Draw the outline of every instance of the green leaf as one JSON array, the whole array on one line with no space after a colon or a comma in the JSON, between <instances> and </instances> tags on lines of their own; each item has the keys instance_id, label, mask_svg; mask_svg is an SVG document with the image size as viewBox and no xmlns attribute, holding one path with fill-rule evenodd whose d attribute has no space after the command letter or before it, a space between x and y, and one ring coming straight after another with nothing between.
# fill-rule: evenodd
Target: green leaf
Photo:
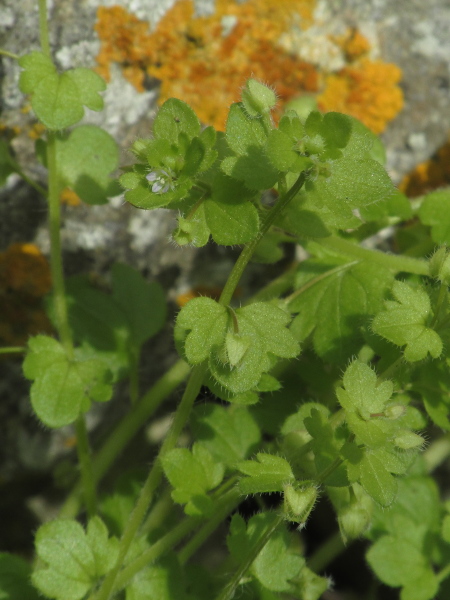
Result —
<instances>
[{"instance_id":1,"label":"green leaf","mask_svg":"<svg viewBox=\"0 0 450 600\"><path fill-rule=\"evenodd\" d=\"M184 448L176 448L167 453L162 459L162 463L165 474L173 487L172 496L175 502L186 504L186 513L191 515L202 514L206 512L202 508L212 508L211 500L205 494L219 485L224 475L224 468L222 464L217 462L207 448L200 443L195 443L191 451ZM206 496L202 499L197 498Z\"/></svg>"},{"instance_id":2,"label":"green leaf","mask_svg":"<svg viewBox=\"0 0 450 600\"><path fill-rule=\"evenodd\" d=\"M423 368L419 368L415 373L417 377L413 384L413 389L421 394L424 406L428 415L437 426L450 432L450 421L449 417L450 409L450 380L449 363L448 359L444 361L434 362L428 362Z\"/></svg>"},{"instance_id":3,"label":"green leaf","mask_svg":"<svg viewBox=\"0 0 450 600\"><path fill-rule=\"evenodd\" d=\"M146 341L158 333L166 322L167 311L165 295L161 285L155 282L147 282L139 272L128 265L117 263L112 267L112 277L113 299L123 312L127 321L130 334L130 343L138 348Z\"/></svg>"},{"instance_id":4,"label":"green leaf","mask_svg":"<svg viewBox=\"0 0 450 600\"><path fill-rule=\"evenodd\" d=\"M366 556L370 565L380 579L385 583L394 587L404 586L401 596L401 600L431 600L435 595L439 587L437 578L428 565L428 561L421 551L407 540L392 536L383 536L372 545Z\"/></svg>"},{"instance_id":5,"label":"green leaf","mask_svg":"<svg viewBox=\"0 0 450 600\"><path fill-rule=\"evenodd\" d=\"M174 556L165 557L156 565L152 565L145 568L138 573L126 587L126 600L184 600L187 598L184 587L183 572L178 562Z\"/></svg>"},{"instance_id":6,"label":"green leaf","mask_svg":"<svg viewBox=\"0 0 450 600\"><path fill-rule=\"evenodd\" d=\"M394 190L392 183L382 165L370 156L372 141L368 135L352 125L349 141L341 150L336 150L327 159L327 143L320 162L317 167L317 177L313 180L309 179L298 198L303 202L306 196L305 208L316 207L325 207L331 214L340 219L352 219L352 210L359 209L378 202L389 196ZM348 133L338 127L330 130L331 145L338 140L340 144L344 144ZM316 119L312 119L308 129L309 136L318 130L321 136L326 136L326 127ZM352 119L339 115L336 117L347 119L349 123L353 123ZM339 220L335 225L342 228L343 224L339 225ZM311 113L308 123L312 116L320 113Z\"/></svg>"},{"instance_id":7,"label":"green leaf","mask_svg":"<svg viewBox=\"0 0 450 600\"><path fill-rule=\"evenodd\" d=\"M366 421L370 419L372 413L383 413L386 406L393 392L393 385L391 381L384 381L377 384L377 374L366 364L356 360L349 365L346 370L343 379L345 390L341 388L337 388L336 392L341 406L348 412L356 412Z\"/></svg>"},{"instance_id":8,"label":"green leaf","mask_svg":"<svg viewBox=\"0 0 450 600\"><path fill-rule=\"evenodd\" d=\"M381 336L399 346L404 346L404 357L410 362L418 361L427 357L428 353L434 358L439 358L443 347L442 341L437 332L427 326L432 315L429 296L422 287L413 288L401 281L395 281L391 291L396 301L386 301L385 310L377 314L372 323L372 329Z\"/></svg>"},{"instance_id":9,"label":"green leaf","mask_svg":"<svg viewBox=\"0 0 450 600\"><path fill-rule=\"evenodd\" d=\"M311 334L315 352L327 360L342 363L359 350L363 340L362 329L368 323L369 317L382 308L384 295L392 284L393 276L391 272L368 261L356 261L348 262L339 256L305 260L296 275L295 288L296 292L288 307L291 311L298 314L292 322L291 329L297 340L303 341Z\"/></svg>"},{"instance_id":10,"label":"green leaf","mask_svg":"<svg viewBox=\"0 0 450 600\"><path fill-rule=\"evenodd\" d=\"M425 196L418 213L420 219L423 224L431 226L431 236L434 242L438 244L445 244L450 245L450 191L446 190L439 190L431 193Z\"/></svg>"},{"instance_id":11,"label":"green leaf","mask_svg":"<svg viewBox=\"0 0 450 600\"><path fill-rule=\"evenodd\" d=\"M106 89L106 85L102 78L93 71L85 68L78 68L58 74L50 58L40 52L32 52L19 59L19 65L25 70L21 74L19 82L20 89L24 92L31 95L31 104L36 115L47 128L55 130L63 129L73 125L84 117L84 106L97 111L103 109L103 99L97 94Z\"/></svg>"},{"instance_id":12,"label":"green leaf","mask_svg":"<svg viewBox=\"0 0 450 600\"><path fill-rule=\"evenodd\" d=\"M217 404L208 403L198 407L194 410L192 427L195 438L210 451L217 461L223 462L228 466L234 466L236 462L247 458L256 448L261 438L261 433L257 424L247 408L243 406L232 405L226 408Z\"/></svg>"},{"instance_id":13,"label":"green leaf","mask_svg":"<svg viewBox=\"0 0 450 600\"><path fill-rule=\"evenodd\" d=\"M117 169L119 156L116 142L112 136L102 129L94 125L82 125L73 130L68 136L57 140L58 172L62 186L67 186L73 189L78 196L85 202L89 204L102 204L107 202L107 196L118 192L112 186L111 173Z\"/></svg>"},{"instance_id":14,"label":"green leaf","mask_svg":"<svg viewBox=\"0 0 450 600\"><path fill-rule=\"evenodd\" d=\"M226 308L220 305L215 301L206 297L192 299L182 308L177 317L175 335L178 340L184 339L184 351L187 359L190 364L199 364L205 360L208 359L213 349L222 345L225 339L228 316Z\"/></svg>"},{"instance_id":15,"label":"green leaf","mask_svg":"<svg viewBox=\"0 0 450 600\"><path fill-rule=\"evenodd\" d=\"M28 562L18 556L6 553L0 553L0 598L3 600L39 600L40 595L30 583L31 568Z\"/></svg>"},{"instance_id":16,"label":"green leaf","mask_svg":"<svg viewBox=\"0 0 450 600\"><path fill-rule=\"evenodd\" d=\"M153 134L156 139L164 139L178 144L180 134L185 133L190 140L200 134L200 122L192 109L184 102L175 98L171 98L162 105L157 114L153 126Z\"/></svg>"},{"instance_id":17,"label":"green leaf","mask_svg":"<svg viewBox=\"0 0 450 600\"><path fill-rule=\"evenodd\" d=\"M346 464L349 480L352 482L359 482L368 495L372 497L378 504L384 507L390 506L396 497L397 489L397 481L385 467L384 463L378 458L375 452L365 451L352 444L347 444L342 448L342 453L346 459Z\"/></svg>"},{"instance_id":18,"label":"green leaf","mask_svg":"<svg viewBox=\"0 0 450 600\"><path fill-rule=\"evenodd\" d=\"M24 375L29 379L34 380L30 393L31 401L34 411L45 425L56 428L72 423L83 412L89 409L92 400L103 402L109 400L112 394L112 389L109 381L109 370L103 361L98 359L80 360L76 358L70 360L61 344L52 338L41 335L29 339L29 351L23 365Z\"/></svg>"},{"instance_id":19,"label":"green leaf","mask_svg":"<svg viewBox=\"0 0 450 600\"><path fill-rule=\"evenodd\" d=\"M240 103L235 103L231 105L226 125L226 139L229 147L239 156L244 156L250 153L253 149L258 147L262 148L266 144L267 134L264 125L260 119L252 119L246 113L244 106Z\"/></svg>"},{"instance_id":20,"label":"green leaf","mask_svg":"<svg viewBox=\"0 0 450 600\"><path fill-rule=\"evenodd\" d=\"M259 582L263 587L276 592L289 592L291 588L290 580L298 576L302 569L305 561L302 557L290 552L289 547L289 539L286 530L277 530L269 539L250 567L250 572ZM230 533L227 539L227 545L235 561L242 562L246 558L266 530L272 526L277 517L274 513L266 512L255 515L251 518L246 526L245 522L240 515L234 515L230 525Z\"/></svg>"},{"instance_id":21,"label":"green leaf","mask_svg":"<svg viewBox=\"0 0 450 600\"><path fill-rule=\"evenodd\" d=\"M222 170L228 175L243 182L250 189L260 190L272 187L278 179L278 172L271 163L264 149L266 143L267 135L262 119L249 118L242 104L236 103L231 106L226 126L226 139L229 146L237 156L226 157L221 164Z\"/></svg>"},{"instance_id":22,"label":"green leaf","mask_svg":"<svg viewBox=\"0 0 450 600\"><path fill-rule=\"evenodd\" d=\"M244 494L252 494L266 492L282 491L284 484L294 480L294 476L290 465L284 458L269 454L259 453L256 455L257 461L252 460L241 462L236 465L237 469L242 473L249 476L240 480L239 485L240 491Z\"/></svg>"},{"instance_id":23,"label":"green leaf","mask_svg":"<svg viewBox=\"0 0 450 600\"><path fill-rule=\"evenodd\" d=\"M248 200L253 196L253 192L249 192L241 183L226 176L222 173L218 172L214 178L212 195L204 201L204 206L206 222L216 243L222 245L230 245L247 243L257 236L259 229L259 220L257 208Z\"/></svg>"},{"instance_id":24,"label":"green leaf","mask_svg":"<svg viewBox=\"0 0 450 600\"><path fill-rule=\"evenodd\" d=\"M114 538L108 538L108 532L104 524L99 517L95 517L89 522L86 533L80 524L73 520L65 519L60 519L47 523L40 527L37 533L35 542L37 555L46 564L46 568L35 570L32 577L34 585L46 596L58 600L81 600L103 575L113 568L118 556L118 540Z\"/></svg>"},{"instance_id":25,"label":"green leaf","mask_svg":"<svg viewBox=\"0 0 450 600\"><path fill-rule=\"evenodd\" d=\"M233 365L220 353L220 349L216 348L209 360L210 371L214 378L230 391L236 394L250 390L257 385L263 373L268 371L271 367L271 359L272 355L285 358L294 358L299 352L300 348L287 327L290 320L290 315L275 305L267 302L258 302L235 310L238 327L238 332L242 339L251 341L237 368Z\"/></svg>"}]
</instances>

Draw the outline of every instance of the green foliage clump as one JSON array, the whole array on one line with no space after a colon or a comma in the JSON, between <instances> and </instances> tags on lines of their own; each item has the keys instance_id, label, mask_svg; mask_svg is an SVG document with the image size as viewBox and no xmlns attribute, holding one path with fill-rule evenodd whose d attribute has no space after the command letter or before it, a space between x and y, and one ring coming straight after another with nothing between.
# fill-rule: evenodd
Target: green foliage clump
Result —
<instances>
[{"instance_id":1,"label":"green foliage clump","mask_svg":"<svg viewBox=\"0 0 450 600\"><path fill-rule=\"evenodd\" d=\"M271 115L277 94L256 80L246 82L241 101L230 106L225 135L201 124L192 109L178 98L166 101L154 118L152 138L136 140L132 147L136 161L118 177L126 201L141 209L167 208L176 212L178 220L172 238L179 245L205 246L210 240L222 246L244 246L218 298L192 298L176 315L173 342L181 358L141 396L139 378L143 346L163 329L168 314L163 288L122 263L112 267L109 290L95 288L85 275L63 278L59 224L59 192L68 185L88 204L102 204L119 189L111 174L117 168L118 152L114 140L98 127L78 124L87 108L101 111L104 82L88 68L58 73L48 50L21 56L20 90L30 96L35 115L47 129L45 139L37 145L37 155L48 171L48 190L40 188L49 205L53 292L47 308L56 334L30 337L22 370L31 383L30 399L35 416L49 428L75 425L80 476L58 517L37 529L35 567L9 553L0 554L0 596L14 600L109 600L113 598L177 600L283 599L318 600L331 584L325 574L332 559L357 537L367 539L366 559L375 576L370 593L377 599L377 581L401 590L401 600L429 600L448 591L450 552L450 505L443 502L432 470L448 456L449 415L450 265L447 246L450 193L446 189L430 194L414 204L394 189L384 168L381 142L357 120L337 113L287 110L276 127ZM99 484L122 451L160 406L187 379L168 430L147 474L137 473L131 464L109 493ZM129 381L130 409L92 455L84 416L94 402L107 403ZM281 262L278 278L237 303L233 296L249 261L280 262L288 244L300 244L308 255L288 268ZM390 224L401 238L402 223L414 216L421 240L412 239L404 254L386 254L359 243ZM324 546L311 556L305 526L316 522L318 511L334 511L335 526ZM22 173L6 144L0 145L0 183L12 172ZM214 534L222 548L217 569L197 552ZM415 258L421 248L432 248L431 255ZM84 526L76 519L85 510Z\"/></svg>"}]
</instances>

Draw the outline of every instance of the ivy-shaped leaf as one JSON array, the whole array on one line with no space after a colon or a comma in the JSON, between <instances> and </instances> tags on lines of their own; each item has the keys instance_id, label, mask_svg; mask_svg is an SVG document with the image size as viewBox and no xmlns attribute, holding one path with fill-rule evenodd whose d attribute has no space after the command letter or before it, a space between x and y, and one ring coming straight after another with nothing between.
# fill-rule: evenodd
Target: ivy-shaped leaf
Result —
<instances>
[{"instance_id":1,"label":"ivy-shaped leaf","mask_svg":"<svg viewBox=\"0 0 450 600\"><path fill-rule=\"evenodd\" d=\"M259 216L256 208L249 200L255 194L249 191L241 182L231 178L218 171L213 181L212 195L204 200L204 207L206 222L216 243L222 245L230 245L247 243L257 236L259 229Z\"/></svg>"},{"instance_id":2,"label":"ivy-shaped leaf","mask_svg":"<svg viewBox=\"0 0 450 600\"><path fill-rule=\"evenodd\" d=\"M118 194L121 188L117 189L111 177L111 173L117 169L119 155L117 145L113 137L102 129L94 125L83 125L73 130L69 135L57 140L58 172L62 185L70 187L85 202L89 204L102 204L106 202L108 196Z\"/></svg>"},{"instance_id":3,"label":"ivy-shaped leaf","mask_svg":"<svg viewBox=\"0 0 450 600\"><path fill-rule=\"evenodd\" d=\"M249 117L242 103L236 103L231 106L226 125L226 138L229 146L237 156L227 156L221 163L221 169L228 175L244 183L249 189L258 190L271 188L277 182L278 172L269 159L264 148L267 137L267 132L261 119Z\"/></svg>"},{"instance_id":4,"label":"ivy-shaped leaf","mask_svg":"<svg viewBox=\"0 0 450 600\"><path fill-rule=\"evenodd\" d=\"M234 405L226 407L216 404L207 403L194 409L192 427L195 438L208 449L218 462L222 462L229 466L234 468L235 463L246 458L255 450L261 439L261 432L254 418L246 407Z\"/></svg>"},{"instance_id":5,"label":"ivy-shaped leaf","mask_svg":"<svg viewBox=\"0 0 450 600\"><path fill-rule=\"evenodd\" d=\"M259 453L256 455L257 461L253 460L241 462L236 465L237 469L248 477L241 479L239 483L239 488L243 494L251 494L269 492L282 491L285 484L294 480L294 476L290 464L284 458L269 454Z\"/></svg>"},{"instance_id":6,"label":"ivy-shaped leaf","mask_svg":"<svg viewBox=\"0 0 450 600\"><path fill-rule=\"evenodd\" d=\"M29 339L29 352L23 364L23 370L26 377L34 381L30 393L32 406L37 415L46 426L57 428L74 422L79 415L89 409L92 401L105 402L111 398L112 392L109 369L102 360L96 359L80 360L76 358L69 359L65 350L61 344L52 338L41 335Z\"/></svg>"},{"instance_id":7,"label":"ivy-shaped leaf","mask_svg":"<svg viewBox=\"0 0 450 600\"><path fill-rule=\"evenodd\" d=\"M208 359L213 349L222 345L225 338L228 319L228 314L226 308L222 306L212 299L204 297L193 299L185 305L179 313L177 317L175 333L175 337L178 342L184 342L184 352L189 363L194 365L202 362Z\"/></svg>"},{"instance_id":8,"label":"ivy-shaped leaf","mask_svg":"<svg viewBox=\"0 0 450 600\"><path fill-rule=\"evenodd\" d=\"M443 346L442 341L438 333L428 326L431 320L432 315L430 299L425 290L421 287L413 288L404 282L395 281L391 291L396 301L386 301L385 310L377 314L372 323L372 329L381 336L399 346L405 346L404 351L405 359L411 362L419 361L427 357L428 353L434 358L438 358L442 352Z\"/></svg>"},{"instance_id":9,"label":"ivy-shaped leaf","mask_svg":"<svg viewBox=\"0 0 450 600\"><path fill-rule=\"evenodd\" d=\"M181 504L186 504L185 512L190 515L196 515L207 514L213 507L213 503L206 493L219 485L224 475L224 468L222 464L216 461L207 448L200 443L195 443L191 451L185 448L176 448L167 453L162 459L162 463L165 474L173 487L172 496L173 500Z\"/></svg>"},{"instance_id":10,"label":"ivy-shaped leaf","mask_svg":"<svg viewBox=\"0 0 450 600\"><path fill-rule=\"evenodd\" d=\"M311 334L315 352L325 359L342 363L358 351L363 341L362 328L368 321L369 317L382 308L384 295L392 284L393 274L386 269L366 261L355 261L349 262L340 257L327 257L308 260L304 262L296 275L295 292L289 305L291 311L298 314L292 322L291 329L297 340L303 341Z\"/></svg>"},{"instance_id":11,"label":"ivy-shaped leaf","mask_svg":"<svg viewBox=\"0 0 450 600\"><path fill-rule=\"evenodd\" d=\"M78 68L59 74L51 59L41 52L36 51L19 58L19 64L24 70L20 75L19 85L22 92L31 95L31 104L36 115L46 127L55 131L69 127L82 119L84 114L84 106L96 111L103 110L103 101L98 92L106 90L106 85L103 79L92 70L85 68Z\"/></svg>"},{"instance_id":12,"label":"ivy-shaped leaf","mask_svg":"<svg viewBox=\"0 0 450 600\"><path fill-rule=\"evenodd\" d=\"M34 584L40 592L50 598L57 600L81 600L96 584L101 576L105 575L115 564L118 554L118 540L114 538L109 538L107 528L98 516L89 521L86 533L80 524L74 520L66 519L59 519L42 525L38 530L35 541L37 555L46 564L46 568L40 568L34 571L32 578Z\"/></svg>"},{"instance_id":13,"label":"ivy-shaped leaf","mask_svg":"<svg viewBox=\"0 0 450 600\"><path fill-rule=\"evenodd\" d=\"M290 315L275 305L267 302L258 302L235 310L239 330L234 337L235 343L239 338L241 346L245 345L246 349L238 363L230 359L229 348L224 348L225 355L217 347L210 358L209 363L210 372L216 380L230 391L236 394L250 390L257 385L263 373L267 372L271 367L272 356L287 358L293 358L298 355L300 348L291 333L287 328L290 320Z\"/></svg>"}]
</instances>

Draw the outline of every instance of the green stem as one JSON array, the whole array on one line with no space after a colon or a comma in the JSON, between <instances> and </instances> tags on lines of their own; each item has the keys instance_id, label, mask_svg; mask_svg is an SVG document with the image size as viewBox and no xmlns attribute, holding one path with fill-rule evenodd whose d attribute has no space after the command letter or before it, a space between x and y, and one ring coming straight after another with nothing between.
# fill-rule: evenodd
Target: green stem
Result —
<instances>
[{"instance_id":1,"label":"green stem","mask_svg":"<svg viewBox=\"0 0 450 600\"><path fill-rule=\"evenodd\" d=\"M2 49L0 49L0 55L5 56L11 58L15 60L19 60L20 56L6 50Z\"/></svg>"},{"instance_id":2,"label":"green stem","mask_svg":"<svg viewBox=\"0 0 450 600\"><path fill-rule=\"evenodd\" d=\"M89 518L95 516L97 509L97 504L96 491L91 458L91 453L84 416L80 415L76 420L75 424L77 443L77 452L83 486L85 504Z\"/></svg>"},{"instance_id":3,"label":"green stem","mask_svg":"<svg viewBox=\"0 0 450 600\"><path fill-rule=\"evenodd\" d=\"M161 495L152 507L140 530L140 534L148 536L148 534L157 528L161 527L166 519L172 512L174 505L171 496L171 489L167 486Z\"/></svg>"},{"instance_id":4,"label":"green stem","mask_svg":"<svg viewBox=\"0 0 450 600\"><path fill-rule=\"evenodd\" d=\"M1 347L0 350L0 354L17 353L24 353L28 350L24 347Z\"/></svg>"},{"instance_id":5,"label":"green stem","mask_svg":"<svg viewBox=\"0 0 450 600\"><path fill-rule=\"evenodd\" d=\"M65 348L69 359L73 359L73 345L71 332L69 327L65 291L65 287L63 271L61 240L60 236L61 218L57 169L56 144L56 137L54 132L47 131L47 156L49 187L48 201L49 211L50 249L50 260L53 289L53 293L58 332L62 343Z\"/></svg>"},{"instance_id":6,"label":"green stem","mask_svg":"<svg viewBox=\"0 0 450 600\"><path fill-rule=\"evenodd\" d=\"M429 275L429 265L427 261L410 257L388 254L378 250L367 249L336 236L330 236L316 241L321 245L346 256L369 261L396 272L406 272L421 275Z\"/></svg>"},{"instance_id":7,"label":"green stem","mask_svg":"<svg viewBox=\"0 0 450 600\"><path fill-rule=\"evenodd\" d=\"M42 52L51 58L49 39L48 29L47 12L46 0L38 0L39 8L39 21L40 41Z\"/></svg>"},{"instance_id":8,"label":"green stem","mask_svg":"<svg viewBox=\"0 0 450 600\"><path fill-rule=\"evenodd\" d=\"M142 489L136 505L127 523L119 545L119 554L115 566L106 577L96 596L96 600L108 600L114 588L116 580L130 546L143 520L157 488L161 484L162 474L161 459L175 446L179 436L189 416L194 402L200 390L208 365L204 363L193 368L184 393L180 403L175 414L172 426L162 445L158 456L153 465Z\"/></svg>"},{"instance_id":9,"label":"green stem","mask_svg":"<svg viewBox=\"0 0 450 600\"><path fill-rule=\"evenodd\" d=\"M173 547L183 539L199 525L200 517L190 517L185 519L175 527L169 533L162 537L147 550L143 552L140 556L125 567L117 578L114 588L114 593L118 592L125 587L133 577L150 563L154 561L173 549Z\"/></svg>"},{"instance_id":10,"label":"green stem","mask_svg":"<svg viewBox=\"0 0 450 600\"><path fill-rule=\"evenodd\" d=\"M434 328L439 318L440 313L448 294L448 286L441 282L437 300L434 312L434 315L430 324L430 328Z\"/></svg>"},{"instance_id":11,"label":"green stem","mask_svg":"<svg viewBox=\"0 0 450 600\"><path fill-rule=\"evenodd\" d=\"M48 193L46 189L32 179L24 172L19 164L14 159L10 158L10 162L13 167L15 171L21 178L38 192L42 196L47 199Z\"/></svg>"},{"instance_id":12,"label":"green stem","mask_svg":"<svg viewBox=\"0 0 450 600\"><path fill-rule=\"evenodd\" d=\"M450 576L450 563L449 563L442 569L437 573L436 574L437 579L439 583L441 583Z\"/></svg>"},{"instance_id":13,"label":"green stem","mask_svg":"<svg viewBox=\"0 0 450 600\"><path fill-rule=\"evenodd\" d=\"M345 546L339 530L327 540L321 545L308 561L308 566L313 572L318 573L322 572L345 548Z\"/></svg>"},{"instance_id":14,"label":"green stem","mask_svg":"<svg viewBox=\"0 0 450 600\"><path fill-rule=\"evenodd\" d=\"M111 432L98 452L93 459L93 475L96 482L102 479L117 457L134 437L137 431L141 428L160 405L187 377L190 371L189 367L184 361L179 360L164 374L132 408L129 413L125 416ZM74 517L78 513L80 504L81 486L78 482L60 511L60 517Z\"/></svg>"},{"instance_id":15,"label":"green stem","mask_svg":"<svg viewBox=\"0 0 450 600\"><path fill-rule=\"evenodd\" d=\"M229 491L215 504L213 517L206 523L202 527L182 549L178 554L178 559L183 566L190 558L203 544L219 526L232 511L238 506L242 499L239 491L236 487Z\"/></svg>"},{"instance_id":16,"label":"green stem","mask_svg":"<svg viewBox=\"0 0 450 600\"><path fill-rule=\"evenodd\" d=\"M325 272L313 278L292 293L287 297L283 300L287 303L286 304L290 303L307 290L317 284L321 281L341 271L344 271L361 262L357 260L336 267Z\"/></svg>"},{"instance_id":17,"label":"green stem","mask_svg":"<svg viewBox=\"0 0 450 600\"><path fill-rule=\"evenodd\" d=\"M308 176L308 172L302 172L294 184L287 193L279 198L276 203L267 213L261 225L261 228L256 238L244 247L230 274L220 297L219 302L221 305L226 306L230 304L232 297L244 271L254 252L257 246L279 215L300 190L304 184Z\"/></svg>"},{"instance_id":18,"label":"green stem","mask_svg":"<svg viewBox=\"0 0 450 600\"><path fill-rule=\"evenodd\" d=\"M246 573L278 527L284 522L284 515L280 514L266 530L249 552L226 586L217 597L216 600L230 600L232 599L241 580Z\"/></svg>"}]
</instances>

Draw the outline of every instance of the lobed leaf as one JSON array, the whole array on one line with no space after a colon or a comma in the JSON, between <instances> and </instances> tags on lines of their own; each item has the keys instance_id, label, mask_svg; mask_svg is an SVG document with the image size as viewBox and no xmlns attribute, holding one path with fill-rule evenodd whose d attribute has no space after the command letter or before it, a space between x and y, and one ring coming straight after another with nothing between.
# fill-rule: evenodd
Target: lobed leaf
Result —
<instances>
[{"instance_id":1,"label":"lobed leaf","mask_svg":"<svg viewBox=\"0 0 450 600\"><path fill-rule=\"evenodd\" d=\"M21 91L31 95L31 105L38 118L48 129L57 130L67 128L81 120L84 114L84 106L97 111L103 109L103 101L98 92L106 90L106 85L103 79L97 74L89 69L83 68L74 69L58 74L50 58L41 52L35 51L23 56L19 60L19 65L25 70L21 73L19 84Z\"/></svg>"},{"instance_id":2,"label":"lobed leaf","mask_svg":"<svg viewBox=\"0 0 450 600\"><path fill-rule=\"evenodd\" d=\"M62 185L70 187L85 202L89 204L102 204L107 202L107 197L118 193L110 174L117 169L119 156L116 142L112 136L102 129L94 125L83 125L73 130L68 136L57 139L58 172Z\"/></svg>"},{"instance_id":3,"label":"lobed leaf","mask_svg":"<svg viewBox=\"0 0 450 600\"><path fill-rule=\"evenodd\" d=\"M29 352L23 364L24 375L29 379L34 380L30 393L31 401L34 411L45 425L56 428L72 423L83 412L89 409L92 401L104 402L111 398L112 390L109 380L110 371L102 360L96 359L69 359L62 345L52 338L41 335L29 339Z\"/></svg>"},{"instance_id":4,"label":"lobed leaf","mask_svg":"<svg viewBox=\"0 0 450 600\"><path fill-rule=\"evenodd\" d=\"M422 287L413 288L404 282L395 281L392 289L392 293L396 301L386 301L385 310L377 314L372 323L372 329L381 336L399 346L404 346L404 357L410 362L418 361L427 357L428 353L434 358L438 358L441 354L443 347L442 341L438 333L428 326L432 314L429 296Z\"/></svg>"},{"instance_id":5,"label":"lobed leaf","mask_svg":"<svg viewBox=\"0 0 450 600\"><path fill-rule=\"evenodd\" d=\"M386 269L365 261L355 261L349 262L340 257L325 257L304 261L296 276L295 287L296 292L288 308L298 315L293 318L291 330L297 340L303 341L311 335L315 352L320 356L334 362L343 362L358 351L363 341L362 328L368 321L369 317L382 308L384 295L392 284L393 274Z\"/></svg>"},{"instance_id":6,"label":"lobed leaf","mask_svg":"<svg viewBox=\"0 0 450 600\"><path fill-rule=\"evenodd\" d=\"M205 494L219 485L224 475L224 468L222 464L216 461L205 445L197 442L193 446L192 451L185 448L176 448L167 453L162 459L162 463L165 474L174 489L171 494L174 501L187 505L185 510L189 515L202 514L213 507L210 500Z\"/></svg>"},{"instance_id":7,"label":"lobed leaf","mask_svg":"<svg viewBox=\"0 0 450 600\"><path fill-rule=\"evenodd\" d=\"M98 516L89 521L86 533L80 524L74 520L66 519L59 519L42 525L38 530L35 541L37 555L46 564L46 568L35 570L32 577L33 582L40 592L51 598L58 600L81 600L85 595L97 582L99 578L107 573L115 564L118 554L118 540L114 538L109 538L107 528Z\"/></svg>"}]
</instances>

